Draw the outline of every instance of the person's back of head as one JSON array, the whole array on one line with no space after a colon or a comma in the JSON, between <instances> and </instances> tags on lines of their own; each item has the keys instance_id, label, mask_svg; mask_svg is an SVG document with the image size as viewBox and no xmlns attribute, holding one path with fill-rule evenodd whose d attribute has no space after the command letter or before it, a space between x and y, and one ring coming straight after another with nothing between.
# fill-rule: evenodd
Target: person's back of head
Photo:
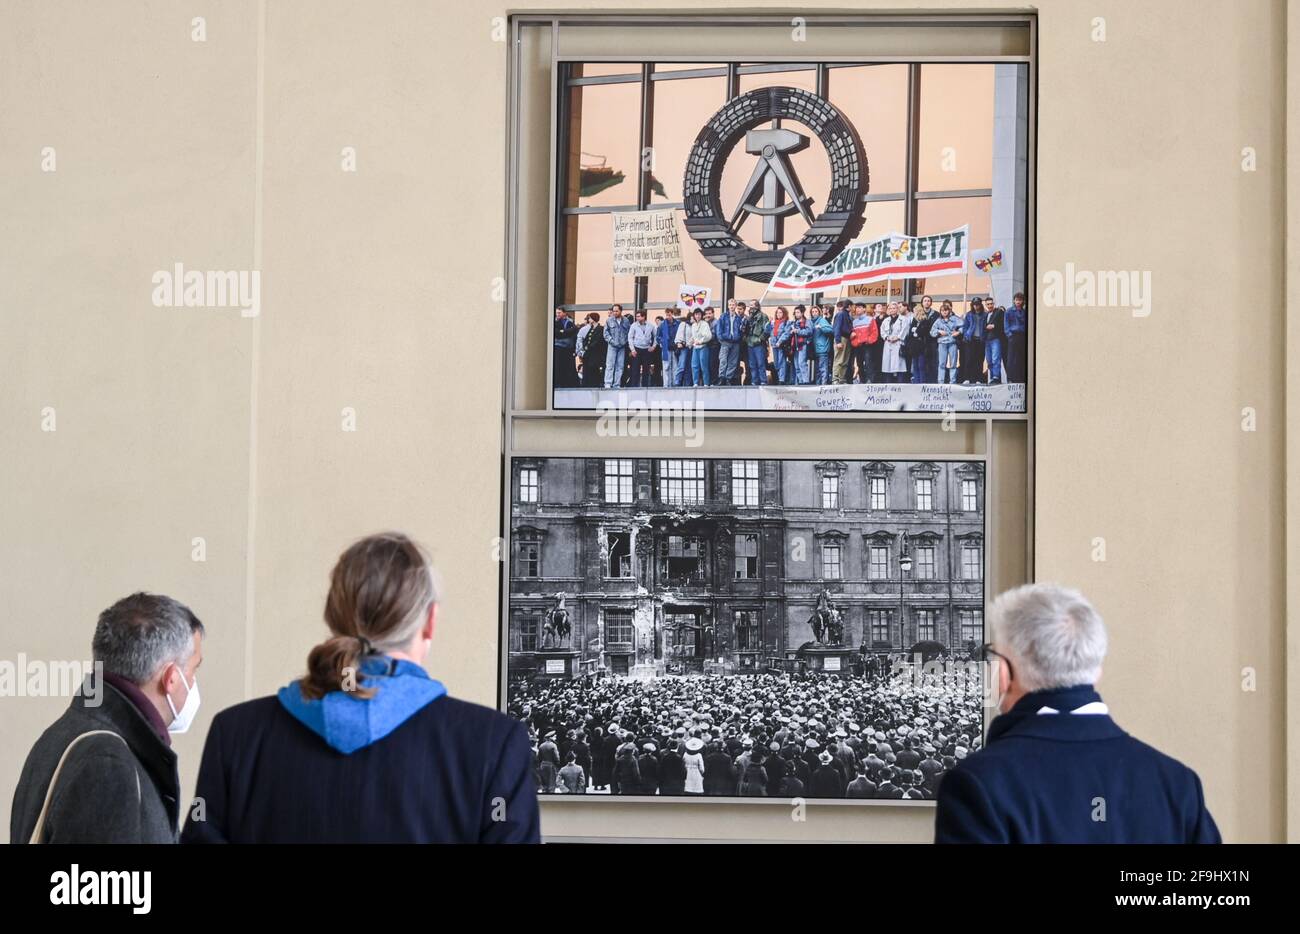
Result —
<instances>
[{"instance_id":1,"label":"person's back of head","mask_svg":"<svg viewBox=\"0 0 1300 934\"><path fill-rule=\"evenodd\" d=\"M994 651L1011 664L997 666L1004 711L1026 693L1052 690L1095 683L1100 676L1108 644L1106 631L1101 617L1086 598L1076 590L1049 583L1027 584L1004 593L994 600L990 612Z\"/></svg>"},{"instance_id":2,"label":"person's back of head","mask_svg":"<svg viewBox=\"0 0 1300 934\"><path fill-rule=\"evenodd\" d=\"M354 698L370 698L374 692L360 683L359 664L367 655L384 654L421 663L431 640L437 596L431 565L422 548L403 534L391 532L364 537L341 554L333 570L324 615L331 637L311 650L308 657L308 674L299 682L304 699L312 700L338 690L348 690Z\"/></svg>"},{"instance_id":3,"label":"person's back of head","mask_svg":"<svg viewBox=\"0 0 1300 934\"><path fill-rule=\"evenodd\" d=\"M138 592L115 602L99 615L92 639L92 660L103 673L134 685L157 710L171 732L185 732L198 709L199 696L195 672L202 660L201 643L205 631L203 624L187 606L166 595Z\"/></svg>"}]
</instances>

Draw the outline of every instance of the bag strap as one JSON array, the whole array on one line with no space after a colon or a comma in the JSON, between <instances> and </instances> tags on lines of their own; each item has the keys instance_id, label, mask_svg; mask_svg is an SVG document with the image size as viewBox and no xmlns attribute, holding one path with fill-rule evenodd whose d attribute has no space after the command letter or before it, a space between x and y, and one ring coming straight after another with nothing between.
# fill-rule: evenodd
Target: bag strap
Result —
<instances>
[{"instance_id":1,"label":"bag strap","mask_svg":"<svg viewBox=\"0 0 1300 934\"><path fill-rule=\"evenodd\" d=\"M74 746L81 740L93 735L108 735L116 737L129 747L125 739L115 732L110 730L99 729L86 732L79 735L72 740L62 753L50 780L42 807L37 817L29 843L34 844L44 843L45 824L60 773ZM136 770L137 803L141 795L139 775Z\"/></svg>"}]
</instances>

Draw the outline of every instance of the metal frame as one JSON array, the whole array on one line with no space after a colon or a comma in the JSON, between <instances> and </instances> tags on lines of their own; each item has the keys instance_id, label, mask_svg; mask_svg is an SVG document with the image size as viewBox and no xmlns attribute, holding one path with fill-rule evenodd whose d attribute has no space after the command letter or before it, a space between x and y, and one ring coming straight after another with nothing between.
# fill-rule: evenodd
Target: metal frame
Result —
<instances>
[{"instance_id":1,"label":"metal frame","mask_svg":"<svg viewBox=\"0 0 1300 934\"><path fill-rule=\"evenodd\" d=\"M497 698L498 709L504 710L508 702L508 685L510 605L509 598L513 553L511 510L513 495L513 461L533 459L600 459L606 456L600 453L527 449L503 454L502 470L500 599L497 631L499 640ZM877 457L861 454L839 458L856 463L865 463L874 460L893 462L919 461L950 464L981 463L984 470L984 503L982 519L983 571L981 594L986 632L989 597L988 579L993 562L994 546L990 535L991 495L994 466L988 446L993 432L989 425L985 437L985 451L975 454L929 455L907 453ZM790 802L783 798L728 796L590 795L557 795L540 796L540 800L578 803L601 802L625 803L646 802L681 804L749 804L788 807ZM804 802L813 806L894 806L931 808L936 804L934 800L808 798ZM693 454L688 460L736 460L818 461L825 456L758 454L731 451ZM632 453L633 459L683 459L682 449L662 449ZM989 719L986 707L982 706L982 733L987 730Z\"/></svg>"},{"instance_id":2,"label":"metal frame","mask_svg":"<svg viewBox=\"0 0 1300 934\"><path fill-rule=\"evenodd\" d=\"M557 189L559 62L569 61L637 63L643 68L663 56L559 55L560 26L628 26L681 25L683 18L698 26L789 26L789 15L706 13L638 14L533 13L511 15L507 74L506 133L507 222L505 232L505 366L503 370L501 519L503 555L500 571L498 635L502 637L498 665L498 700L504 702L509 649L510 522L514 457L602 457L598 451L515 449L514 423L537 419L573 419L595 423L596 411L554 409L552 393L552 354L546 353L546 409L519 408L516 403L517 323L519 296L517 291L519 206L513 179L518 178L522 77L518 59L523 27L551 26L550 237L548 259L548 297L556 295L555 239L565 216L590 212L581 209L557 210L560 194ZM1038 15L1029 11L1003 14L939 13L907 15L857 14L806 15L809 26L927 26L994 25L1028 28L1028 55L817 56L818 87L823 87L830 70L851 65L995 62L1028 64L1026 292L1032 296L1037 278L1037 189ZM999 473L994 452L999 422L1025 422L1027 496L1024 573L1027 580L1035 577L1035 421L1038 302L1031 303L1025 413L958 413L953 417L965 424L984 423L982 453L890 454L878 459L895 461L982 462L985 470L984 538L984 597L986 626L991 569L995 568L1000 543L990 518L1001 505L995 480ZM716 422L840 420L851 422L932 422L949 416L944 413L810 412L720 411L707 413ZM544 798L549 804L560 800L740 805L788 803L780 799L728 797L574 796L555 795ZM744 67L730 56L673 55L675 62L728 63L721 69L686 69L651 76L650 82L724 73L733 96L741 73L764 70L764 66ZM806 56L761 55L765 65L808 64ZM873 806L930 807L934 802L864 799ZM983 195L984 191L930 193L912 190L913 199ZM699 452L702 459L754 458L753 453ZM861 804L862 800L809 799L808 804L831 806ZM680 449L664 452L636 451L634 457L681 457ZM905 192L869 195L867 201L905 200ZM807 455L768 453L759 459L803 460ZM734 293L733 277L723 274L723 301ZM844 459L868 459L868 455L853 454ZM595 78L582 83L611 83ZM639 189L647 182L642 172Z\"/></svg>"}]
</instances>

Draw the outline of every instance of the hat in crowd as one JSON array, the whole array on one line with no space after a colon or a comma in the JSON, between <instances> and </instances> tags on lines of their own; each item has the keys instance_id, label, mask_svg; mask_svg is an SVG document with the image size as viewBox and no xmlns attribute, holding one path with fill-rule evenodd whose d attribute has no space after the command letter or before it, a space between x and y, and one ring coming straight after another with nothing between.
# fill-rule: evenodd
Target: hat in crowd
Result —
<instances>
[{"instance_id":1,"label":"hat in crowd","mask_svg":"<svg viewBox=\"0 0 1300 934\"><path fill-rule=\"evenodd\" d=\"M687 750L691 752L697 752L704 747L704 741L697 737L692 737L686 741L685 745Z\"/></svg>"},{"instance_id":2,"label":"hat in crowd","mask_svg":"<svg viewBox=\"0 0 1300 934\"><path fill-rule=\"evenodd\" d=\"M653 742L645 742L642 747L644 751L652 752L656 751L657 745Z\"/></svg>"},{"instance_id":3,"label":"hat in crowd","mask_svg":"<svg viewBox=\"0 0 1300 934\"><path fill-rule=\"evenodd\" d=\"M805 742L806 747L809 749L815 749L819 748L820 744L815 738L809 737Z\"/></svg>"},{"instance_id":4,"label":"hat in crowd","mask_svg":"<svg viewBox=\"0 0 1300 934\"><path fill-rule=\"evenodd\" d=\"M833 757L829 751L823 751L818 757L820 762L824 765L831 764Z\"/></svg>"},{"instance_id":5,"label":"hat in crowd","mask_svg":"<svg viewBox=\"0 0 1300 934\"><path fill-rule=\"evenodd\" d=\"M555 730L549 730L545 735L545 739L552 740L550 739L555 739L557 734Z\"/></svg>"}]
</instances>

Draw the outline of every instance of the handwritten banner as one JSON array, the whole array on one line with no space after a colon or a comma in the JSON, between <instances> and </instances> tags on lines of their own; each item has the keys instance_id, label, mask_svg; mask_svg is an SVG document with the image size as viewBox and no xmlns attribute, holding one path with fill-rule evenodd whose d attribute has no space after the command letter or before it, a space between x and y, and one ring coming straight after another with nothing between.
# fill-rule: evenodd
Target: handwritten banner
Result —
<instances>
[{"instance_id":1,"label":"handwritten banner","mask_svg":"<svg viewBox=\"0 0 1300 934\"><path fill-rule=\"evenodd\" d=\"M683 272L684 268L675 212L671 209L616 212L612 214L613 252L613 274L640 276Z\"/></svg>"}]
</instances>

